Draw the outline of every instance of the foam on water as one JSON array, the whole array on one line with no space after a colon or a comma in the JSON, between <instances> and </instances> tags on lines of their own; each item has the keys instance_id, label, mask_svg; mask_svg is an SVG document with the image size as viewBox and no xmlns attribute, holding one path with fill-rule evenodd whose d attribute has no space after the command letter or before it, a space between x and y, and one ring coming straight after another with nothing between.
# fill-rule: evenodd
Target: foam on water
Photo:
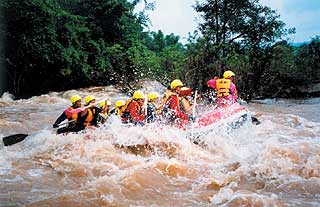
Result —
<instances>
[{"instance_id":1,"label":"foam on water","mask_svg":"<svg viewBox=\"0 0 320 207\"><path fill-rule=\"evenodd\" d=\"M317 206L320 201L320 124L301 116L274 107L264 104L251 108L257 115L262 124L256 126L249 123L234 131L226 131L223 124L200 138L205 141L206 145L198 145L189 140L190 132L167 126L150 124L144 127L123 126L118 118L112 117L106 124L95 130L88 130L78 134L56 135L50 126L59 113L68 102L67 97L73 92L53 93L48 96L34 97L30 100L13 101L13 109L20 112L15 115L17 124L33 123L38 129L31 132L29 136L21 143L0 149L0 206L138 206ZM15 119L12 115L4 112L10 112L9 108L4 107L2 122L7 123ZM40 120L29 120L23 112L23 102L27 112L40 116ZM2 134L16 132L0 127ZM104 97L103 92L97 91L97 96ZM54 113L54 118L45 118Z\"/></svg>"}]
</instances>

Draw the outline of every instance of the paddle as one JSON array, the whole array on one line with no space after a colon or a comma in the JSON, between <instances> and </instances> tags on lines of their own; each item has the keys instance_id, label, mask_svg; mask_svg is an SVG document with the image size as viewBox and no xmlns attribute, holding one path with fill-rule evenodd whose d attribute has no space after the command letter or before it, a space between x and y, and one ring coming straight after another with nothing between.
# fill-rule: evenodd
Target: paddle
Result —
<instances>
[{"instance_id":1,"label":"paddle","mask_svg":"<svg viewBox=\"0 0 320 207\"><path fill-rule=\"evenodd\" d=\"M4 144L4 146L8 146L18 143L22 141L28 136L30 135L26 134L22 134L18 133L20 134L15 134L7 136L2 138L2 140ZM57 126L60 126L58 127L66 125L70 123L74 122L74 120L69 120L71 121L61 123ZM62 127L58 129L57 128L57 132L59 135L59 130L66 127Z\"/></svg>"},{"instance_id":2,"label":"paddle","mask_svg":"<svg viewBox=\"0 0 320 207\"><path fill-rule=\"evenodd\" d=\"M195 89L194 100L192 111L192 118L193 116L192 124L192 128L191 137L193 137L194 131L194 126L195 118L194 120L195 116L196 107L197 101L196 103L197 95L198 91L196 90Z\"/></svg>"},{"instance_id":3,"label":"paddle","mask_svg":"<svg viewBox=\"0 0 320 207\"><path fill-rule=\"evenodd\" d=\"M258 120L259 119L253 116L251 116L252 123L255 125L258 125L262 123ZM247 103L240 98L238 98L237 101L240 105L245 105L242 103Z\"/></svg>"},{"instance_id":4,"label":"paddle","mask_svg":"<svg viewBox=\"0 0 320 207\"><path fill-rule=\"evenodd\" d=\"M252 123L256 125L262 124L261 123L256 117L252 116L251 117Z\"/></svg>"},{"instance_id":5,"label":"paddle","mask_svg":"<svg viewBox=\"0 0 320 207\"><path fill-rule=\"evenodd\" d=\"M29 134L16 134L8 136L7 136L2 139L4 144L4 146L9 146L15 144L24 140L28 135Z\"/></svg>"},{"instance_id":6,"label":"paddle","mask_svg":"<svg viewBox=\"0 0 320 207\"><path fill-rule=\"evenodd\" d=\"M149 96L145 95L144 106L145 112L144 110L145 120L145 125L147 125L148 121L148 97Z\"/></svg>"},{"instance_id":7,"label":"paddle","mask_svg":"<svg viewBox=\"0 0 320 207\"><path fill-rule=\"evenodd\" d=\"M15 135L10 135L2 138L3 144L4 142L4 146L9 146L20 142L24 140L28 135L29 134L13 134ZM85 109L89 108L93 105L95 105L103 101L107 100L106 98L104 99L102 99L93 104L91 104L83 108L79 108L72 110L65 110L66 113L72 113L70 114L77 113L78 113L85 110ZM75 120L71 120L71 121L61 123L57 126L62 126L70 123L74 121ZM57 131L58 134L64 132L63 127L61 129L60 127Z\"/></svg>"},{"instance_id":8,"label":"paddle","mask_svg":"<svg viewBox=\"0 0 320 207\"><path fill-rule=\"evenodd\" d=\"M72 114L82 112L91 107L95 105L99 104L99 103L107 100L107 98L103 98L105 99L102 99L92 104L89 104L88 106L77 108L72 110L68 109L65 110L66 113L68 113Z\"/></svg>"}]
</instances>

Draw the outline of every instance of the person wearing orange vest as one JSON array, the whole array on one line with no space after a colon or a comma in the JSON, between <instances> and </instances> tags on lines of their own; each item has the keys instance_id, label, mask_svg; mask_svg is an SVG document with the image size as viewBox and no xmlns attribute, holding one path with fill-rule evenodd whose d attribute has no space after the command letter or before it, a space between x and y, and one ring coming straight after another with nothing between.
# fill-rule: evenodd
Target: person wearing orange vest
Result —
<instances>
[{"instance_id":1,"label":"person wearing orange vest","mask_svg":"<svg viewBox=\"0 0 320 207\"><path fill-rule=\"evenodd\" d=\"M143 104L144 106L145 97L144 93L140 91L135 91L132 97L132 98L127 105L125 111L122 116L122 121L125 123L130 122L128 123L132 123L136 125L144 125L144 122L146 117L143 110L142 111Z\"/></svg>"},{"instance_id":2,"label":"person wearing orange vest","mask_svg":"<svg viewBox=\"0 0 320 207\"><path fill-rule=\"evenodd\" d=\"M82 130L89 127L96 127L98 126L98 122L99 114L102 110L99 108L95 106L95 100L96 100L94 96L89 95L84 98L86 108L85 106L85 108L83 112L79 113L77 121L77 127L76 125L77 130Z\"/></svg>"},{"instance_id":3,"label":"person wearing orange vest","mask_svg":"<svg viewBox=\"0 0 320 207\"><path fill-rule=\"evenodd\" d=\"M179 95L183 86L183 83L179 80L177 79L172 81L170 85L171 89L171 93L165 104L163 108L164 116L167 122L177 122L181 124L182 123L187 123L189 120L194 119L191 115L186 112L182 99Z\"/></svg>"},{"instance_id":4,"label":"person wearing orange vest","mask_svg":"<svg viewBox=\"0 0 320 207\"><path fill-rule=\"evenodd\" d=\"M70 100L71 106L66 109L57 119L53 125L53 128L58 128L60 123L67 119L68 119L69 123L66 127L59 129L57 133L63 133L68 131L72 131L75 129L76 123L78 116L79 111L75 109L77 109L81 108L81 97L78 95L74 95L70 97Z\"/></svg>"},{"instance_id":5,"label":"person wearing orange vest","mask_svg":"<svg viewBox=\"0 0 320 207\"><path fill-rule=\"evenodd\" d=\"M207 82L208 87L210 87L216 90L217 96L217 106L224 106L232 104L236 102L238 97L238 95L236 87L233 81L235 74L231 71L225 71L222 78L215 77L215 78L208 81Z\"/></svg>"}]
</instances>

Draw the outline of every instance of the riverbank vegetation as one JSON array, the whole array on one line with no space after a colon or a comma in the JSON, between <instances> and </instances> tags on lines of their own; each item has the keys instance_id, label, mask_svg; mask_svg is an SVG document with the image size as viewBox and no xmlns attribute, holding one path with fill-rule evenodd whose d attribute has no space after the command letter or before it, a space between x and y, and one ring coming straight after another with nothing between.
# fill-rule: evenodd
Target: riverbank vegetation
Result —
<instances>
[{"instance_id":1,"label":"riverbank vegetation","mask_svg":"<svg viewBox=\"0 0 320 207\"><path fill-rule=\"evenodd\" d=\"M5 67L8 91L19 97L27 97L44 93L88 86L118 84L126 91L131 91L138 82L145 79L157 80L166 86L171 79L180 78L189 86L198 86L201 90L206 90L205 82L214 76L221 76L224 70L231 69L236 73L236 82L241 97L246 99L270 97L303 97L309 95L320 95L316 92L312 94L298 89L304 85L312 85L320 82L320 37L315 37L308 43L296 47L285 41L289 34L294 33L294 28L286 28L285 24L274 10L262 5L256 0L207 0L195 4L194 9L202 15L203 19L199 25L199 29L190 35L188 42L184 45L180 41L180 37L174 34L165 35L160 31L144 31L150 21L145 14L134 10L138 3L144 3L146 9L152 9L154 5L148 1L130 0L5 0L0 3L2 25L0 30L3 41L1 56L1 62Z\"/></svg>"}]
</instances>

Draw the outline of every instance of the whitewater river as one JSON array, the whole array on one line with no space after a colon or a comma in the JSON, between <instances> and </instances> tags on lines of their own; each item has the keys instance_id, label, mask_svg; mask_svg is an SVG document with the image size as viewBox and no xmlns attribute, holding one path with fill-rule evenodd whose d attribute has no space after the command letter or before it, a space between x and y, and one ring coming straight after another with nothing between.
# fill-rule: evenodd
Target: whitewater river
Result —
<instances>
[{"instance_id":1,"label":"whitewater river","mask_svg":"<svg viewBox=\"0 0 320 207\"><path fill-rule=\"evenodd\" d=\"M17 206L37 207L42 206L68 207L99 206L113 206L117 207L136 206L198 206L306 206L320 206L320 98L304 100L270 100L256 101L248 105L248 109L261 121L260 125L248 124L230 133L220 129L200 137L207 142L207 146L195 145L186 138L186 132L178 129L164 126L133 127L125 129L116 118L98 129L79 134L59 135L54 134L51 127L53 122L69 104L68 97L77 91L68 91L63 93L52 93L23 100L13 101L7 93L0 100L0 137L23 132L31 135L22 142L8 147L0 146L0 207ZM82 89L80 95L93 94L99 98L110 97L113 102L123 96L114 87Z\"/></svg>"}]
</instances>

